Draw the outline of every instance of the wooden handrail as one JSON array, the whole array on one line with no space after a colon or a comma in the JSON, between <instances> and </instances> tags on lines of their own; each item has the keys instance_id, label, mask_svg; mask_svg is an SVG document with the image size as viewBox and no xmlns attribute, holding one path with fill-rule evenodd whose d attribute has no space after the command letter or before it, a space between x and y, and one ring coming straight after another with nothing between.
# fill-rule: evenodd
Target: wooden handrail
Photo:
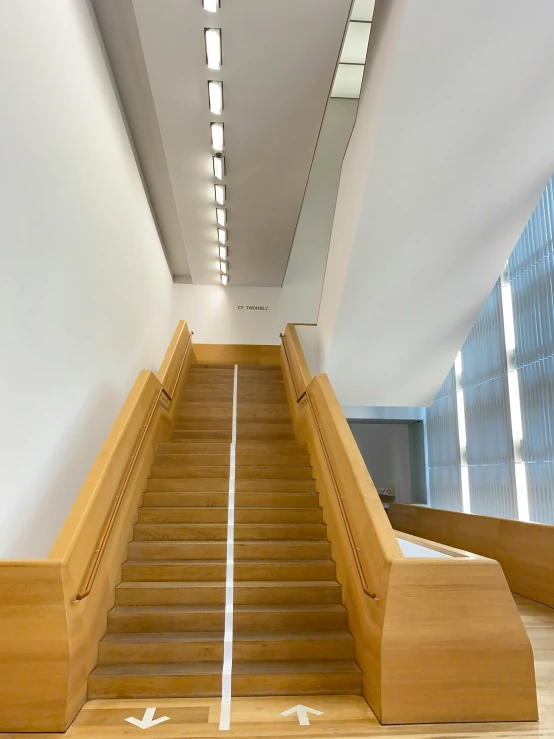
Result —
<instances>
[{"instance_id":1,"label":"wooden handrail","mask_svg":"<svg viewBox=\"0 0 554 739\"><path fill-rule=\"evenodd\" d=\"M354 561L364 593L377 602L379 599L376 593L370 589L365 574L362 563L360 559L352 530L343 501L345 497L341 495L339 488L321 430L311 399L308 387L301 393L298 393L290 360L288 353L284 333L280 335L295 394L296 402L298 404L306 397L308 401L316 429L339 506L350 546Z\"/></svg>"},{"instance_id":2,"label":"wooden handrail","mask_svg":"<svg viewBox=\"0 0 554 739\"><path fill-rule=\"evenodd\" d=\"M161 386L155 399L146 422L143 426L141 434L133 450L124 476L116 494L112 508L101 535L98 546L94 551L91 563L87 569L88 574L82 588L75 597L74 603L81 601L91 593L99 568L123 501L126 490L132 475L146 437L150 428L154 416L163 395L171 401L177 387L188 353L193 333L190 332L187 344L170 394Z\"/></svg>"},{"instance_id":3,"label":"wooden handrail","mask_svg":"<svg viewBox=\"0 0 554 739\"><path fill-rule=\"evenodd\" d=\"M189 347L191 343L194 332L190 331L186 347L177 373L170 393L167 393L164 389L163 391L166 396L171 400L172 400L180 378L182 370L186 360L188 353Z\"/></svg>"}]
</instances>

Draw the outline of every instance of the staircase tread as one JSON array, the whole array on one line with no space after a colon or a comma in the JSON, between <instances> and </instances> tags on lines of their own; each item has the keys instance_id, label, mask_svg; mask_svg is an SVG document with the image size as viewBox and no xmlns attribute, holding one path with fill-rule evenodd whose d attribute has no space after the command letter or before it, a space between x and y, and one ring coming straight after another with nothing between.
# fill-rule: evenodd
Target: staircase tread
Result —
<instances>
[{"instance_id":1,"label":"staircase tread","mask_svg":"<svg viewBox=\"0 0 554 739\"><path fill-rule=\"evenodd\" d=\"M253 661L233 661L233 674L281 674L294 673L298 674L321 673L361 673L360 668L354 660L320 660L316 661L275 661L271 662ZM149 676L153 677L160 676L193 674L204 675L221 674L222 666L222 660L211 662L204 662L200 661L176 663L137 663L97 666L90 675L94 677L107 676L115 677L129 675Z\"/></svg>"},{"instance_id":2,"label":"staircase tread","mask_svg":"<svg viewBox=\"0 0 554 739\"><path fill-rule=\"evenodd\" d=\"M147 527L163 527L188 528L192 529L197 528L213 527L216 528L227 527L227 522L192 522L188 523L172 522L162 523L164 522L138 522L134 526ZM249 522L245 523L239 522L235 522L235 530L237 526L245 527L258 528L263 527L267 529L281 529L295 527L326 527L326 523L318 522L279 523Z\"/></svg>"},{"instance_id":3,"label":"staircase tread","mask_svg":"<svg viewBox=\"0 0 554 739\"><path fill-rule=\"evenodd\" d=\"M295 539L277 540L273 539L265 540L241 540L235 540L236 544L242 545L246 544L254 546L261 545L287 545L296 546L300 545L315 546L320 546L323 544L328 544L329 540ZM136 544L161 547L170 544L177 544L185 546L194 545L216 545L220 546L227 543L225 539L217 540L171 540L135 540L131 543ZM164 526L173 524L160 524Z\"/></svg>"},{"instance_id":4,"label":"staircase tread","mask_svg":"<svg viewBox=\"0 0 554 739\"><path fill-rule=\"evenodd\" d=\"M224 635L223 631L200 632L184 631L182 632L108 632L103 638L102 642L117 643L129 643L138 644L156 642L186 643L204 641L217 643L223 641ZM278 631L261 632L256 631L242 632L234 632L233 640L254 642L263 641L298 641L314 639L321 640L343 639L349 641L353 639L352 635L346 630L313 631L296 631L292 632Z\"/></svg>"},{"instance_id":5,"label":"staircase tread","mask_svg":"<svg viewBox=\"0 0 554 739\"><path fill-rule=\"evenodd\" d=\"M186 560L178 559L158 559L154 560L137 558L139 559L128 559L124 564L159 566L162 565L180 565L184 564L191 565L207 565L222 564L226 565L227 561L226 558L218 559L201 560L195 559ZM283 560L263 559L251 559L235 561L234 566L246 565L250 566L255 565L287 566L292 564L311 565L325 563L333 560L317 559L287 559ZM274 544L277 542L270 542Z\"/></svg>"},{"instance_id":6,"label":"staircase tread","mask_svg":"<svg viewBox=\"0 0 554 739\"><path fill-rule=\"evenodd\" d=\"M149 605L115 606L109 613L128 614L150 614L169 613L175 614L182 613L221 613L225 611L225 604L184 605L165 605L161 606ZM253 605L234 605L234 612L258 612L262 613L281 612L311 612L316 613L323 612L345 612L343 604L313 604L299 605L295 604L289 605Z\"/></svg>"},{"instance_id":7,"label":"staircase tread","mask_svg":"<svg viewBox=\"0 0 554 739\"><path fill-rule=\"evenodd\" d=\"M118 584L117 588L132 589L163 589L168 588L176 590L186 588L218 587L224 590L227 587L225 581L151 581L124 581ZM341 587L338 582L332 580L298 581L293 580L279 581L242 581L233 584L235 589L248 587L255 588L268 588L273 589L281 587L308 587L315 587L330 586L338 588Z\"/></svg>"}]
</instances>

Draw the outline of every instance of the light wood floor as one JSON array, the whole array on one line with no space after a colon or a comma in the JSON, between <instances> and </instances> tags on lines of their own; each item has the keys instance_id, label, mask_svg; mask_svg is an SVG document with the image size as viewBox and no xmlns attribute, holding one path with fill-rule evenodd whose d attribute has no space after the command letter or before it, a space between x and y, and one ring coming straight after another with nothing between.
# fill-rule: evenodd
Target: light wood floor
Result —
<instances>
[{"instance_id":1,"label":"light wood floor","mask_svg":"<svg viewBox=\"0 0 554 739\"><path fill-rule=\"evenodd\" d=\"M333 737L337 739L373 735L422 739L429 737L447 737L454 739L476 739L485 735L489 738L507 739L519 737L542 739L554 738L554 610L516 595L516 601L534 648L540 715L539 723L495 724L463 724L449 725L381 727L363 699L357 696L340 696L233 698L231 730L222 735L219 731L220 700L215 698L156 700L96 700L86 704L66 734L16 734L17 739L44 739L64 736L68 739L117 739L145 735L150 739L175 739L206 738L220 736L241 737ZM154 705L157 709L155 718L166 715L171 719L144 731L126 722L127 716L142 718L145 708ZM321 716L310 716L311 726L299 726L296 716L284 717L280 713L299 703L323 712ZM0 739L6 739L12 735L0 733Z\"/></svg>"}]
</instances>

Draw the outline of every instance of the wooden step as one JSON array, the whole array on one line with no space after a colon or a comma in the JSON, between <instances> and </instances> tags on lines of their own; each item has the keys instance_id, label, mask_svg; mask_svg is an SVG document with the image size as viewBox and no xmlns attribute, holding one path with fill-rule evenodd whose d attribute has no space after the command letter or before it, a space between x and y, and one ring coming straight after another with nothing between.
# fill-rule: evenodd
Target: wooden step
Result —
<instances>
[{"instance_id":1,"label":"wooden step","mask_svg":"<svg viewBox=\"0 0 554 739\"><path fill-rule=\"evenodd\" d=\"M226 555L227 541L137 541L129 542L128 549L129 560L213 560L224 559ZM266 541L236 541L234 551L235 561L247 559L258 560L315 559L323 559L330 558L331 551L329 541Z\"/></svg>"},{"instance_id":2,"label":"wooden step","mask_svg":"<svg viewBox=\"0 0 554 739\"><path fill-rule=\"evenodd\" d=\"M224 633L220 631L205 632L129 633L107 633L99 644L98 665L111 665L184 662L193 661L208 661L223 662L223 653Z\"/></svg>"},{"instance_id":3,"label":"wooden step","mask_svg":"<svg viewBox=\"0 0 554 739\"><path fill-rule=\"evenodd\" d=\"M225 605L196 605L135 606L116 606L108 613L108 633L130 632L141 633L150 632L219 631L223 632L225 619ZM347 611L341 604L267 605L234 605L233 623L235 631L290 631L307 630L328 631L347 630Z\"/></svg>"},{"instance_id":4,"label":"wooden step","mask_svg":"<svg viewBox=\"0 0 554 739\"><path fill-rule=\"evenodd\" d=\"M120 606L210 604L225 605L225 582L178 582L121 582L116 589L115 605ZM341 587L336 581L264 581L240 582L234 584L234 604L239 605L255 604L260 605L284 604L341 603Z\"/></svg>"},{"instance_id":5,"label":"wooden step","mask_svg":"<svg viewBox=\"0 0 554 739\"><path fill-rule=\"evenodd\" d=\"M205 467L210 466L229 466L230 454L229 444L223 452L182 454L174 453L156 453L154 461L155 466L182 466L186 467L195 466ZM245 454L239 451L236 455L236 463L238 467L304 467L309 468L311 473L311 467L308 455L299 453L295 454Z\"/></svg>"},{"instance_id":6,"label":"wooden step","mask_svg":"<svg viewBox=\"0 0 554 739\"><path fill-rule=\"evenodd\" d=\"M100 643L98 665L102 665L188 662L192 660L207 661L221 661L223 657L223 632L179 632L107 633ZM233 660L307 661L320 659L323 654L326 660L354 660L354 640L348 631L311 631L293 632L236 632L233 636Z\"/></svg>"},{"instance_id":7,"label":"wooden step","mask_svg":"<svg viewBox=\"0 0 554 739\"><path fill-rule=\"evenodd\" d=\"M151 471L151 478L173 478L177 479L188 478L218 478L223 477L229 480L229 465L211 466L203 466L199 463L195 465L153 465ZM283 466L254 466L236 465L235 479L258 479L262 480L269 479L313 479L313 472L311 467L306 467L295 466L291 467Z\"/></svg>"},{"instance_id":8,"label":"wooden step","mask_svg":"<svg viewBox=\"0 0 554 739\"><path fill-rule=\"evenodd\" d=\"M226 559L219 560L159 560L151 562L127 560L122 566L122 581L149 582L187 581L191 582L224 581L226 574ZM234 562L234 575L235 583L243 581L327 581L336 579L335 563L329 559L279 560L244 560Z\"/></svg>"},{"instance_id":9,"label":"wooden step","mask_svg":"<svg viewBox=\"0 0 554 739\"><path fill-rule=\"evenodd\" d=\"M88 699L100 698L113 699L186 697L205 696L221 696L222 662L193 661L184 663L165 663L98 666L88 677Z\"/></svg>"},{"instance_id":10,"label":"wooden step","mask_svg":"<svg viewBox=\"0 0 554 739\"><path fill-rule=\"evenodd\" d=\"M229 482L228 478L221 477L217 478L160 478L152 477L147 480L147 492L228 492ZM278 493L295 492L314 493L316 489L314 480L300 479L244 479L238 478L235 485L236 492L252 492L256 493L267 492L274 492Z\"/></svg>"},{"instance_id":11,"label":"wooden step","mask_svg":"<svg viewBox=\"0 0 554 739\"><path fill-rule=\"evenodd\" d=\"M291 422L290 410L287 404L270 404L259 402L250 402L245 401L237 403L237 420L250 419L253 421L270 422L285 420Z\"/></svg>"},{"instance_id":12,"label":"wooden step","mask_svg":"<svg viewBox=\"0 0 554 739\"><path fill-rule=\"evenodd\" d=\"M187 478L224 478L228 484L229 478L229 464L218 466L208 466L206 467L198 465L194 466L188 466L180 465L176 466L166 465L153 465L151 469L151 476L154 478L174 478L178 479Z\"/></svg>"},{"instance_id":13,"label":"wooden step","mask_svg":"<svg viewBox=\"0 0 554 739\"><path fill-rule=\"evenodd\" d=\"M208 419L202 418L188 418L182 417L177 420L174 433L188 431L231 431L232 424L232 420L231 416L226 418L224 413L218 416L216 415L212 418Z\"/></svg>"},{"instance_id":14,"label":"wooden step","mask_svg":"<svg viewBox=\"0 0 554 739\"><path fill-rule=\"evenodd\" d=\"M221 694L221 674L222 666L220 662L195 661L197 662L111 665L97 667L90 675L88 685L88 699L109 698L165 698L185 696L216 696ZM354 660L282 661L238 661L233 662L233 695L237 697L251 695L307 695L320 694L361 695L361 672Z\"/></svg>"},{"instance_id":15,"label":"wooden step","mask_svg":"<svg viewBox=\"0 0 554 739\"><path fill-rule=\"evenodd\" d=\"M139 523L134 526L134 541L227 541L227 522L224 523L179 523L149 524ZM327 532L325 524L321 523L310 524L294 523L277 524L277 523L264 524L256 522L247 524L235 523L234 532L235 541L245 541L294 540L298 541L319 540L327 541Z\"/></svg>"},{"instance_id":16,"label":"wooden step","mask_svg":"<svg viewBox=\"0 0 554 739\"><path fill-rule=\"evenodd\" d=\"M207 508L216 507L227 509L228 497L228 492L222 491L220 492L149 492L143 494L142 504L143 508L152 506L155 507L191 507L196 508L203 507Z\"/></svg>"},{"instance_id":17,"label":"wooden step","mask_svg":"<svg viewBox=\"0 0 554 739\"><path fill-rule=\"evenodd\" d=\"M218 507L201 507L195 508L187 507L154 507L142 506L138 512L138 523L160 524L164 523L179 524L228 523L228 510L226 506ZM289 524L323 523L323 511L319 508L310 509L292 508L245 508L237 507L234 516L235 524L257 523L262 524Z\"/></svg>"},{"instance_id":18,"label":"wooden step","mask_svg":"<svg viewBox=\"0 0 554 739\"><path fill-rule=\"evenodd\" d=\"M196 440L224 440L231 441L231 428L229 431L221 430L175 430L173 433L173 438L175 441Z\"/></svg>"},{"instance_id":19,"label":"wooden step","mask_svg":"<svg viewBox=\"0 0 554 739\"><path fill-rule=\"evenodd\" d=\"M198 507L227 506L228 492L161 492L148 492L143 495L143 507ZM235 504L236 508L244 507L251 508L255 507L266 508L319 508L319 496L315 493L276 493L261 492L257 493L236 493Z\"/></svg>"},{"instance_id":20,"label":"wooden step","mask_svg":"<svg viewBox=\"0 0 554 739\"><path fill-rule=\"evenodd\" d=\"M295 456L299 454L308 456L306 447L295 442L279 441L262 442L254 440L237 443L236 455L264 455L264 454L281 456L290 454ZM229 454L229 444L225 442L215 441L189 441L181 442L177 441L158 443L157 453L162 454Z\"/></svg>"}]
</instances>

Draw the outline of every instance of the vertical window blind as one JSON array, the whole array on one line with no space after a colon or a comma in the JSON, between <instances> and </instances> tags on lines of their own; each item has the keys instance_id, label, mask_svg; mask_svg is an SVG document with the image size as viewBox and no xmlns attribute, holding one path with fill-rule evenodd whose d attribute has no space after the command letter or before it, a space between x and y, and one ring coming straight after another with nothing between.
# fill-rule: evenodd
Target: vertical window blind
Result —
<instances>
[{"instance_id":1,"label":"vertical window blind","mask_svg":"<svg viewBox=\"0 0 554 739\"><path fill-rule=\"evenodd\" d=\"M518 371L523 430L522 457L525 465L531 521L554 524L554 292L554 188L551 180L508 261L507 277L511 286L515 329L515 366Z\"/></svg>"},{"instance_id":2,"label":"vertical window blind","mask_svg":"<svg viewBox=\"0 0 554 739\"><path fill-rule=\"evenodd\" d=\"M515 484L513 447L508 390L507 366L504 333L501 288L499 279L490 295L462 349L462 380L466 425L466 451L469 479L471 513L509 517L517 517L517 501Z\"/></svg>"},{"instance_id":3,"label":"vertical window blind","mask_svg":"<svg viewBox=\"0 0 554 739\"><path fill-rule=\"evenodd\" d=\"M456 407L456 396L455 373L453 367L447 376L432 405L427 409L426 420L426 428L428 451L429 493L431 505L435 507L451 510L462 510L462 500L460 460L460 453Z\"/></svg>"},{"instance_id":4,"label":"vertical window blind","mask_svg":"<svg viewBox=\"0 0 554 739\"><path fill-rule=\"evenodd\" d=\"M515 335L514 365L518 375L523 432L522 457L525 467L531 521L554 524L554 184L551 180L509 259L506 273L511 289ZM498 280L462 349L462 384L466 431L466 452L469 477L471 512L515 519L518 515L506 352L502 304L502 288ZM432 405L427 410L426 431L427 435L430 506L462 511L460 475L461 471L454 368L452 368Z\"/></svg>"}]
</instances>

